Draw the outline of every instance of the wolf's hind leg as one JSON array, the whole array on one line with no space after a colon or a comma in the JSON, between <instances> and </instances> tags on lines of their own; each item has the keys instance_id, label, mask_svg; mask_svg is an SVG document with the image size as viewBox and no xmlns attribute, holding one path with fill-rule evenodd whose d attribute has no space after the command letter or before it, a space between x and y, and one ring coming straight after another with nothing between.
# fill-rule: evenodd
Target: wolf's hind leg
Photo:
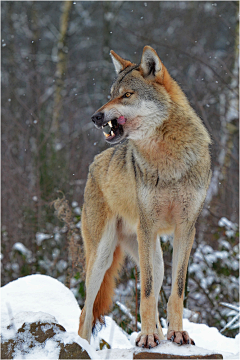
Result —
<instances>
[{"instance_id":1,"label":"wolf's hind leg","mask_svg":"<svg viewBox=\"0 0 240 360\"><path fill-rule=\"evenodd\" d=\"M86 287L87 290L86 295L86 299L84 307L81 312L79 328L78 334L83 338L90 342L92 328L97 320L106 312L110 306L115 283L115 276L118 270L122 257L122 252L119 245L117 247L116 222L116 218L108 221L100 241L96 249L93 246L87 262Z\"/></svg>"}]
</instances>

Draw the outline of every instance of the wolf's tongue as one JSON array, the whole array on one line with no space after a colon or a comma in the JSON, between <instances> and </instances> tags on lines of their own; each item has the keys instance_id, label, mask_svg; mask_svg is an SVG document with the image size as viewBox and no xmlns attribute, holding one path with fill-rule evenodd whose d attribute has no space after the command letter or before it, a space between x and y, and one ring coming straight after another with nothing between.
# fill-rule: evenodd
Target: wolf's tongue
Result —
<instances>
[{"instance_id":1,"label":"wolf's tongue","mask_svg":"<svg viewBox=\"0 0 240 360\"><path fill-rule=\"evenodd\" d=\"M120 116L117 120L117 122L121 125L125 124L127 120L124 116Z\"/></svg>"}]
</instances>

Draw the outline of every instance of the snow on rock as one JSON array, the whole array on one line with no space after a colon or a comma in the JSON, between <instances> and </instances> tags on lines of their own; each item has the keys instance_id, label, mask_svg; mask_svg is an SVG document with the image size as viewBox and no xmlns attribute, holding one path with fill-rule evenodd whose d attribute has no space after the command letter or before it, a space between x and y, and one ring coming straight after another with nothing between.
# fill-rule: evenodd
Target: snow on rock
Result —
<instances>
[{"instance_id":1,"label":"snow on rock","mask_svg":"<svg viewBox=\"0 0 240 360\"><path fill-rule=\"evenodd\" d=\"M178 344L165 340L163 340L159 345L152 349L150 351L156 353L170 354L175 355L179 355L183 356L185 355L189 356L194 355L207 355L215 353L221 354L220 350L212 351L212 349L205 349L207 348L191 345L185 345L179 346ZM145 352L150 350L147 349L141 349L136 347L135 352ZM132 342L137 337L137 333L132 337ZM192 333L191 332L190 335L193 339ZM186 330L187 330L185 326L184 328ZM166 330L165 328L165 332L166 334Z\"/></svg>"},{"instance_id":2,"label":"snow on rock","mask_svg":"<svg viewBox=\"0 0 240 360\"><path fill-rule=\"evenodd\" d=\"M173 343L168 342L170 341L162 341L160 345L152 349L151 352L152 353L169 354L167 355L184 356L201 356L212 355L213 353L202 348L191 345L178 346L180 345ZM135 354L142 353L150 352L148 349L139 349L135 351Z\"/></svg>"},{"instance_id":3,"label":"snow on rock","mask_svg":"<svg viewBox=\"0 0 240 360\"><path fill-rule=\"evenodd\" d=\"M133 358L133 353L135 349L133 348L129 349L114 349L106 350L106 349L101 351L101 359L112 359L110 360L125 359L132 360Z\"/></svg>"},{"instance_id":4,"label":"snow on rock","mask_svg":"<svg viewBox=\"0 0 240 360\"><path fill-rule=\"evenodd\" d=\"M57 280L48 276L36 274L20 278L6 285L1 288L1 325L7 327L11 322L11 317L15 317L18 313L25 312L43 312L51 315L68 331L77 333L79 324L80 308L74 296L70 290Z\"/></svg>"},{"instance_id":5,"label":"snow on rock","mask_svg":"<svg viewBox=\"0 0 240 360\"><path fill-rule=\"evenodd\" d=\"M45 348L43 348L41 344L34 346L30 352L25 352L23 356L22 352L18 349L16 349L14 353L13 358L14 360L27 359L25 360L42 359L50 359L54 360L60 358L58 357L59 353L59 350L55 341L50 339L47 342L47 343Z\"/></svg>"},{"instance_id":6,"label":"snow on rock","mask_svg":"<svg viewBox=\"0 0 240 360\"><path fill-rule=\"evenodd\" d=\"M91 338L91 344L97 351L100 338L103 339L111 346L110 350L104 349L100 353L101 358L118 359L122 358L127 359L132 359L134 352L148 351L153 352L157 352L165 354L180 355L199 355L222 354L224 359L238 359L239 355L239 344L240 334L235 339L223 336L216 328L211 328L204 324L198 324L190 322L188 319L183 319L183 324L184 330L188 331L191 337L195 340L196 346L190 345L179 346L166 340L161 342L160 345L150 350L146 349L140 349L135 346L135 341L138 334L137 332L133 332L130 336L118 327L114 320L109 317L105 317L106 326L103 326L96 336ZM166 337L167 331L166 327L162 330Z\"/></svg>"},{"instance_id":7,"label":"snow on rock","mask_svg":"<svg viewBox=\"0 0 240 360\"><path fill-rule=\"evenodd\" d=\"M96 359L100 358L94 349L86 340L82 339L78 336L78 327L79 323L80 309L74 296L70 290L57 280L48 276L36 274L24 277L14 281L6 285L1 288L1 333L4 341L15 338L20 335L16 331L25 323L25 329L30 328L32 323L58 323L66 329L66 332L56 334L54 338L48 339L44 344L40 344L30 335L24 337L23 349L16 348L14 355L14 359L59 359L59 347L56 340L66 345L67 344L77 343L88 352L91 358ZM31 340L35 347L29 348ZM24 350L24 355L21 351Z\"/></svg>"},{"instance_id":8,"label":"snow on rock","mask_svg":"<svg viewBox=\"0 0 240 360\"><path fill-rule=\"evenodd\" d=\"M91 345L85 340L80 338L77 333L79 322L80 310L76 300L72 292L56 279L43 275L30 275L12 282L1 288L1 331L4 341L21 336L21 332L17 332L21 327L27 331L32 328L30 324L42 323L43 331L51 329L47 324L60 324L67 330L58 332L51 338L46 340L43 345L36 341L31 349L29 346L29 341L34 341L31 334L24 339L23 345L26 348L23 356L21 350L16 348L14 355L14 359L20 359L24 357L26 359L58 359L60 350L57 344L58 341L67 346L79 344L82 348L86 350L92 359L103 359L107 358L116 359L133 359L133 352L146 351L157 352L180 355L203 355L215 353L221 353L225 359L239 359L239 346L240 334L234 339L223 336L216 328L210 328L206 325L193 323L187 319L183 319L183 327L195 341L196 346L188 345L179 346L168 341L162 341L160 345L153 349L149 350L135 347L136 332L129 335L120 328L111 317L105 317L105 326L91 338ZM95 351L99 348L99 343L102 338L111 346L110 350ZM164 335L166 335L167 329L163 328ZM6 328L10 325L10 329Z\"/></svg>"},{"instance_id":9,"label":"snow on rock","mask_svg":"<svg viewBox=\"0 0 240 360\"><path fill-rule=\"evenodd\" d=\"M41 311L36 312L28 311L23 311L18 313L14 316L12 316L11 310L12 309L8 308L9 316L10 314L9 319L11 321L4 321L4 314L2 311L1 316L1 333L4 339L7 340L12 338L17 330L26 322L31 323L37 322L48 323L57 323L57 321L55 317L49 314L45 313ZM7 327L10 325L9 330Z\"/></svg>"},{"instance_id":10,"label":"snow on rock","mask_svg":"<svg viewBox=\"0 0 240 360\"><path fill-rule=\"evenodd\" d=\"M183 327L190 335L194 340L197 346L207 349L213 352L220 353L224 356L224 358L236 354L239 356L239 342L240 338L238 334L235 338L227 337L221 334L217 329L213 327L209 327L205 324L197 324L193 323L186 319L183 319Z\"/></svg>"},{"instance_id":11,"label":"snow on rock","mask_svg":"<svg viewBox=\"0 0 240 360\"><path fill-rule=\"evenodd\" d=\"M142 352L142 357L137 357L147 359L146 353L155 354L151 357L158 359L157 354L166 355L166 358L171 358L171 356L185 356L185 358L199 358L202 356L213 355L213 352L191 345L186 345L180 346L176 344L171 343L165 340L161 342L161 344L150 350L145 348L143 349L135 347L135 348L125 350L121 349L102 350L101 355L102 359L133 359L133 356L140 355Z\"/></svg>"}]
</instances>

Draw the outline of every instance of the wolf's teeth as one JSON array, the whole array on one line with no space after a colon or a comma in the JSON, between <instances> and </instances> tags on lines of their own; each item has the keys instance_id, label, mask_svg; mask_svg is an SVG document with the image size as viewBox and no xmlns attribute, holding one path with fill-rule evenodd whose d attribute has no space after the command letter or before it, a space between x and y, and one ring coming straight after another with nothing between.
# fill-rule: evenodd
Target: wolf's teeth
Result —
<instances>
[{"instance_id":1,"label":"wolf's teeth","mask_svg":"<svg viewBox=\"0 0 240 360\"><path fill-rule=\"evenodd\" d=\"M112 130L111 132L111 136L114 136L114 134Z\"/></svg>"},{"instance_id":2,"label":"wolf's teeth","mask_svg":"<svg viewBox=\"0 0 240 360\"><path fill-rule=\"evenodd\" d=\"M104 132L103 133L106 138L110 136L111 135Z\"/></svg>"},{"instance_id":3,"label":"wolf's teeth","mask_svg":"<svg viewBox=\"0 0 240 360\"><path fill-rule=\"evenodd\" d=\"M113 127L112 122L110 120L108 123L110 127Z\"/></svg>"}]
</instances>

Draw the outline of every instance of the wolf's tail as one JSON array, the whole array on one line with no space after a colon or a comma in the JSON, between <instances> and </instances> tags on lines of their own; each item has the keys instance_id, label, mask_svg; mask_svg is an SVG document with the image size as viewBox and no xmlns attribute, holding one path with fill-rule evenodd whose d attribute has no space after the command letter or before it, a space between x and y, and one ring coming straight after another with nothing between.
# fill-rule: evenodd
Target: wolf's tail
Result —
<instances>
[{"instance_id":1,"label":"wolf's tail","mask_svg":"<svg viewBox=\"0 0 240 360\"><path fill-rule=\"evenodd\" d=\"M93 328L98 320L103 324L103 315L107 314L112 304L112 298L114 294L114 290L117 277L118 277L118 273L122 265L123 260L124 256L122 249L118 245L115 250L113 255L113 259L112 263L110 267L106 272L99 290L94 302L93 311L93 318L94 316L93 324Z\"/></svg>"}]
</instances>

